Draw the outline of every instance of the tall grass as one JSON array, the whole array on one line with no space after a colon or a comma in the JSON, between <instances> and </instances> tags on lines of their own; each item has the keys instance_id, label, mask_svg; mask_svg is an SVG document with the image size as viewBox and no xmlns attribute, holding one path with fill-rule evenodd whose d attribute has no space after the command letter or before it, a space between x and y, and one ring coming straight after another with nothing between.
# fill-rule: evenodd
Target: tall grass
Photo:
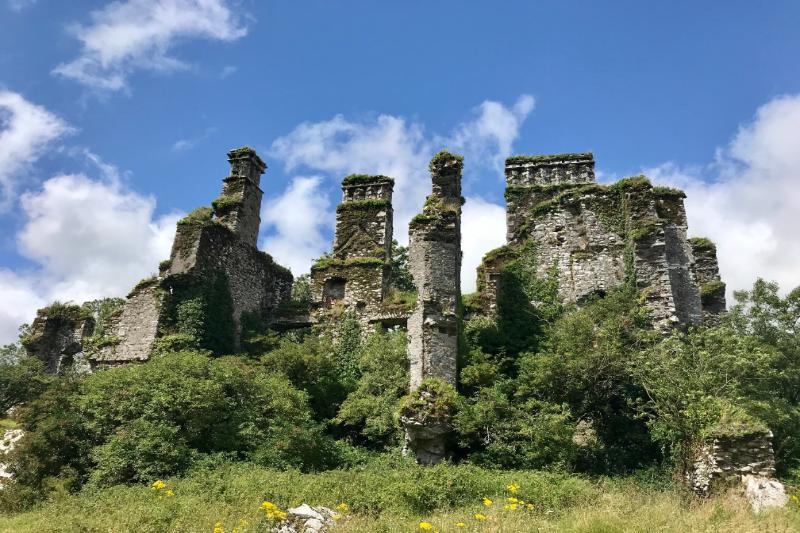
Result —
<instances>
[{"instance_id":1,"label":"tall grass","mask_svg":"<svg viewBox=\"0 0 800 533\"><path fill-rule=\"evenodd\" d=\"M87 488L77 495L63 495L28 512L0 516L0 532L28 533L65 532L211 532L218 521L230 533L244 519L248 524L247 532L268 532L270 525L258 507L266 500L285 508L304 502L332 507L345 501L351 509L340 518L336 530L345 533L418 531L421 520L432 523L436 531L503 532L548 531L594 532L663 531L673 532L700 531L800 531L800 512L795 507L754 516L740 499L730 495L700 502L662 479L591 480L572 475L532 471L494 471L466 465L420 468L401 459L382 458L359 468L310 474L273 470L243 463L225 463L198 469L184 478L164 480L175 496L144 486L118 486L106 489ZM514 496L534 505L532 509L502 510L508 494L506 487L513 482L521 487ZM481 503L484 496L494 500L490 507ZM486 516L486 520L475 520L476 512Z\"/></svg>"}]
</instances>

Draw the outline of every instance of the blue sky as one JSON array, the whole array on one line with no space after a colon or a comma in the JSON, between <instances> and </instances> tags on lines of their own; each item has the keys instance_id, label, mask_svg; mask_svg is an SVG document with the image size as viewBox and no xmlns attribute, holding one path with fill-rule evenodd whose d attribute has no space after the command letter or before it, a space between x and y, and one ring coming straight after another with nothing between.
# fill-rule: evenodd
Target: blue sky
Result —
<instances>
[{"instance_id":1,"label":"blue sky","mask_svg":"<svg viewBox=\"0 0 800 533\"><path fill-rule=\"evenodd\" d=\"M791 230L797 210L800 158L800 2L790 1L759 2L552 2L145 0L62 2L54 0L0 0L0 309L0 341L7 341L37 306L56 298L76 301L108 294L120 295L167 255L176 217L215 198L227 169L225 151L244 144L254 146L270 166L264 178L263 247L298 273L329 246L339 179L351 171L391 173L398 181L395 237L405 241L406 223L426 194L425 160L443 145L466 154L465 290L472 288L474 266L482 254L503 241L502 158L512 152L533 154L592 150L604 181L644 171L656 180L687 188L691 234L707 233L719 242L722 271L732 288L745 288L758 274L780 281L786 288L800 284L800 245Z\"/></svg>"}]
</instances>

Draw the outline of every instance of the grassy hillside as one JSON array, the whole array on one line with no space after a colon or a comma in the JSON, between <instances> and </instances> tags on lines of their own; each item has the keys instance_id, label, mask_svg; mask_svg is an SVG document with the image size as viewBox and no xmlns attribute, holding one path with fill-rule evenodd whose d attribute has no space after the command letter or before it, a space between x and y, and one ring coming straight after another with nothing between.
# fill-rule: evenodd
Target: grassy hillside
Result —
<instances>
[{"instance_id":1,"label":"grassy hillside","mask_svg":"<svg viewBox=\"0 0 800 533\"><path fill-rule=\"evenodd\" d=\"M544 531L606 532L657 531L679 532L692 531L769 532L800 531L800 511L794 502L789 508L753 516L743 501L731 493L701 502L657 475L622 478L583 478L575 475L528 471L494 471L471 466L442 465L432 468L419 468L403 460L383 458L353 470L337 470L316 474L278 471L243 463L227 464L196 470L183 478L167 479L162 490L140 485L93 489L88 487L76 495L62 495L28 512L0 517L0 531L17 533L76 532L212 532L219 522L226 533L265 532L271 524L259 507L266 500L284 508L304 502L335 507L345 502L349 510L341 512L336 532L387 532L420 531L422 521L432 524L430 531L509 532ZM525 502L514 509L504 509L509 496ZM506 487L516 483L520 488L512 495ZM484 497L493 500L490 506L483 505ZM475 518L476 513L487 517L483 521Z\"/></svg>"}]
</instances>

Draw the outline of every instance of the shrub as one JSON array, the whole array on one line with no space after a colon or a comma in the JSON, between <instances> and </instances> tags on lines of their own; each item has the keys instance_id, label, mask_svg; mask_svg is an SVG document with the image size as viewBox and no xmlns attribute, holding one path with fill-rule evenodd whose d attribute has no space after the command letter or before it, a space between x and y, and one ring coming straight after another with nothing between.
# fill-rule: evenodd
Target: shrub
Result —
<instances>
[{"instance_id":1,"label":"shrub","mask_svg":"<svg viewBox=\"0 0 800 533\"><path fill-rule=\"evenodd\" d=\"M21 421L26 433L11 458L11 470L17 477L17 485L42 491L48 478L69 479L71 486L79 486L90 477L98 484L140 481L185 471L194 459L203 454L225 453L281 467L291 466L309 470L328 467L336 462L332 456L336 451L313 420L306 393L293 387L286 377L266 370L245 359L233 357L214 359L200 353L184 352L168 354L142 365L116 368L93 374L80 381L62 380L24 408Z\"/></svg>"},{"instance_id":2,"label":"shrub","mask_svg":"<svg viewBox=\"0 0 800 533\"><path fill-rule=\"evenodd\" d=\"M575 446L572 441L574 426L570 421L570 413L568 407L535 400L517 401L509 396L503 383L490 387L481 388L474 397L462 405L454 420L463 454L470 462L495 468L566 468L573 464L575 453Z\"/></svg>"},{"instance_id":3,"label":"shrub","mask_svg":"<svg viewBox=\"0 0 800 533\"><path fill-rule=\"evenodd\" d=\"M0 361L0 413L4 413L11 408L32 400L39 396L52 382L54 378L43 373L44 366L40 359L24 356L20 359L11 361Z\"/></svg>"},{"instance_id":4,"label":"shrub","mask_svg":"<svg viewBox=\"0 0 800 533\"><path fill-rule=\"evenodd\" d=\"M399 400L407 391L409 382L406 349L406 334L402 331L384 332L372 334L358 351L360 376L354 391L349 394L341 406L335 420L343 428L354 442L372 449L383 449L398 445L401 435L395 420Z\"/></svg>"}]
</instances>

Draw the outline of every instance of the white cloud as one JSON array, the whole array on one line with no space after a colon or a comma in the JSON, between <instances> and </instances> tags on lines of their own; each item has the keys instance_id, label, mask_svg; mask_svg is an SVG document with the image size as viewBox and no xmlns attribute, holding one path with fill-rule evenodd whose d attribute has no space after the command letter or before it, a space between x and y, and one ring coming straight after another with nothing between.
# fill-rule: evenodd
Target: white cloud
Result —
<instances>
[{"instance_id":1,"label":"white cloud","mask_svg":"<svg viewBox=\"0 0 800 533\"><path fill-rule=\"evenodd\" d=\"M280 263L289 267L296 277L307 272L312 261L331 248L327 235L334 224L335 217L330 199L321 189L323 179L318 176L294 178L282 195L266 202L261 211L262 226L271 232L262 242L262 247Z\"/></svg>"},{"instance_id":2,"label":"white cloud","mask_svg":"<svg viewBox=\"0 0 800 533\"><path fill-rule=\"evenodd\" d=\"M24 323L30 323L34 317L37 309L46 304L31 279L17 274L7 269L0 269L0 346L16 341L18 333L18 326Z\"/></svg>"},{"instance_id":3,"label":"white cloud","mask_svg":"<svg viewBox=\"0 0 800 533\"><path fill-rule=\"evenodd\" d=\"M506 243L506 215L504 207L487 201L479 197L467 197L462 212L462 249L463 255L461 273L462 292L468 293L476 291L476 270L485 254L489 251Z\"/></svg>"},{"instance_id":4,"label":"white cloud","mask_svg":"<svg viewBox=\"0 0 800 533\"><path fill-rule=\"evenodd\" d=\"M427 167L428 162L434 153L441 148L464 152L467 158L465 164L465 177L469 177L482 168L496 172L503 158L509 154L522 124L533 108L533 97L523 94L510 109L499 102L486 101L473 110L475 117L458 125L447 135L427 134L424 125L401 117L383 114L372 120L351 121L339 115L327 121L302 123L287 135L274 140L270 152L272 156L282 160L289 171L303 167L325 174L332 184L338 185L342 177L350 173L384 174L395 179L395 188L393 197L395 238L402 244L408 243L407 228L411 217L419 211L431 187ZM472 214L496 215L501 206L477 199L475 209L465 208ZM489 247L483 250L475 249L473 255L481 255L490 249L489 243L498 242L496 236L484 240ZM474 286L474 270L464 277L466 287ZM330 249L330 242L325 242L324 250ZM306 263L300 271L306 271L310 263Z\"/></svg>"},{"instance_id":5,"label":"white cloud","mask_svg":"<svg viewBox=\"0 0 800 533\"><path fill-rule=\"evenodd\" d=\"M18 252L36 264L36 268L23 272L0 271L0 344L15 341L17 325L34 319L36 309L55 300L81 302L96 298L125 295L139 279L157 272L159 260L168 258L179 213L158 217L154 216L155 198L143 196L127 188L119 181L117 168L103 162L93 154L87 153L87 157L96 163L102 175L102 179L93 179L82 174L57 175L45 181L40 190L24 194L21 199L25 222L17 236Z\"/></svg>"},{"instance_id":6,"label":"white cloud","mask_svg":"<svg viewBox=\"0 0 800 533\"><path fill-rule=\"evenodd\" d=\"M136 69L167 71L186 68L186 63L169 55L171 49L180 41L196 38L224 41L232 41L243 37L247 31L225 0L126 0L109 3L103 8L90 13L91 22L86 25L75 24L69 30L82 44L81 54L74 60L58 65L53 72L99 90L115 91L127 88L127 77Z\"/></svg>"},{"instance_id":7,"label":"white cloud","mask_svg":"<svg viewBox=\"0 0 800 533\"><path fill-rule=\"evenodd\" d=\"M42 266L41 276L47 280L48 298L79 301L104 296L123 296L141 277L157 272L158 261L168 257L178 215L172 215L154 219L155 200L126 189L117 182L97 181L82 175L60 175L47 180L40 191L23 195L22 204L27 220L17 237L20 253Z\"/></svg>"},{"instance_id":8,"label":"white cloud","mask_svg":"<svg viewBox=\"0 0 800 533\"><path fill-rule=\"evenodd\" d=\"M463 123L457 127L446 143L456 151L463 153L468 161L489 166L501 176L504 165L504 160L511 152L513 143L519 135L519 131L523 123L534 108L535 100L531 95L522 95L512 107L508 108L499 102L491 101L484 101L478 108L478 115L474 120Z\"/></svg>"},{"instance_id":9,"label":"white cloud","mask_svg":"<svg viewBox=\"0 0 800 533\"><path fill-rule=\"evenodd\" d=\"M757 277L777 281L785 292L800 285L800 241L797 234L797 221L800 210L800 94L776 98L759 108L753 120L741 127L729 145L717 152L714 163L705 168L682 168L672 162L644 171L656 181L682 187L687 193L686 202L690 234L709 237L717 243L721 273L729 288L729 297L732 290L749 288Z\"/></svg>"},{"instance_id":10,"label":"white cloud","mask_svg":"<svg viewBox=\"0 0 800 533\"><path fill-rule=\"evenodd\" d=\"M43 108L28 101L22 95L10 91L0 90L0 210L8 206L9 200L13 198L22 176L53 142L73 130L63 120Z\"/></svg>"}]
</instances>

